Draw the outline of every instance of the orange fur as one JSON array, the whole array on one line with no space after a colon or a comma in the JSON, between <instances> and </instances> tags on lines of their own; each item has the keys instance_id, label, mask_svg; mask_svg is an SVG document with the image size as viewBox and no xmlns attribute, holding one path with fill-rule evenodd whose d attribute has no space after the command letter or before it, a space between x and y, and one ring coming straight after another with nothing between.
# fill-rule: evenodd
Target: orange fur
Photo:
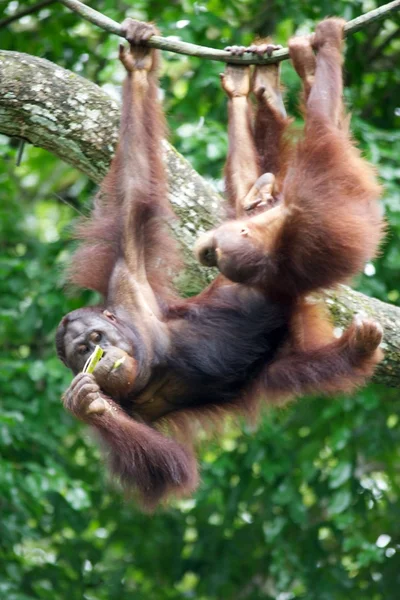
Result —
<instances>
[{"instance_id":1,"label":"orange fur","mask_svg":"<svg viewBox=\"0 0 400 600\"><path fill-rule=\"evenodd\" d=\"M166 497L191 493L199 481L193 447L198 425L220 424L226 412L256 420L261 400L279 404L303 393L349 391L365 382L383 356L379 348L382 332L376 323L358 319L336 340L328 317L322 308L310 302L307 294L344 281L362 269L364 262L374 256L384 228L376 200L380 192L373 169L361 159L349 136L343 115L341 69L342 22L327 20L319 24L313 43L317 53L314 72L313 54L308 40L288 45L295 56L295 66L304 81L306 123L303 139L293 148L288 147L286 133L287 118L281 103L278 73L275 66L257 71L251 85L259 106L253 122L249 100L250 84L248 69L229 68L222 83L229 96L229 150L225 172L229 201L241 217L258 195L271 199L271 211L256 206L250 217L227 222L199 243L198 254L206 264L217 264L223 274L198 296L188 300L177 300L170 280L178 265L174 244L165 230L165 219L170 217L161 147L166 125L157 101L156 54L141 43L155 33L154 27L129 20L122 26L131 45L130 51L121 50L120 57L129 74L125 83L119 145L109 172L97 197L93 215L77 232L83 243L72 264L72 282L101 291L105 298L105 307L91 307L72 312L61 321L56 338L58 354L76 375L64 398L64 404L75 416L92 425L106 444L112 470L124 485L134 489L146 510L151 510ZM107 352L100 369L92 375L80 373L96 339ZM124 352L129 358L119 372L114 370L115 359Z\"/></svg>"}]
</instances>

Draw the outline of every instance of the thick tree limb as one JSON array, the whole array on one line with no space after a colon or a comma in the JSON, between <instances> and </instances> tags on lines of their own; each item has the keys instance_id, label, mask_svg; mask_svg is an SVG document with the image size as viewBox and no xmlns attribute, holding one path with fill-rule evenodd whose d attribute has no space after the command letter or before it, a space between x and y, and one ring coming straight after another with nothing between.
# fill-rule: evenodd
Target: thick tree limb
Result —
<instances>
[{"instance_id":1,"label":"thick tree limb","mask_svg":"<svg viewBox=\"0 0 400 600\"><path fill-rule=\"evenodd\" d=\"M257 57L252 54L248 53L241 57L233 56L227 51L200 46L172 39L164 38L160 36L152 36L147 43L151 47L191 56L228 63L243 64L267 64L273 62L278 62L289 58L289 52L287 48L275 51L272 56ZM97 11L77 0L58 0L63 4L89 21L110 33L123 37L121 33L121 25ZM387 17L389 14L400 10L400 0L395 0L350 21L345 26L345 36L349 35L363 28L370 23Z\"/></svg>"},{"instance_id":2,"label":"thick tree limb","mask_svg":"<svg viewBox=\"0 0 400 600\"><path fill-rule=\"evenodd\" d=\"M117 139L120 107L101 88L85 79L48 61L25 54L0 50L0 132L10 136L17 137L48 150L84 173L98 184L106 173ZM170 145L165 143L166 159L169 177L170 198L181 221L177 228L177 237L181 240L188 266L182 288L188 291L199 291L211 276L195 261L191 250L198 232L211 228L219 211L219 196ZM204 211L197 209L204 206Z\"/></svg>"},{"instance_id":3,"label":"thick tree limb","mask_svg":"<svg viewBox=\"0 0 400 600\"><path fill-rule=\"evenodd\" d=\"M119 112L119 106L96 85L45 60L19 53L0 51L0 133L22 138L53 153L86 174L96 182L100 182L107 169L116 143ZM182 223L177 227L176 234L184 249L188 267L181 287L187 292L201 290L210 275L193 260L191 250L195 237L200 230L207 229L213 225L220 197L212 189L173 148L166 143L166 163L169 179L169 195ZM342 287L336 292L327 293L327 301L338 327L345 326L351 319L354 313L362 311L377 319L384 326L386 359L380 368L376 380L389 386L400 387L400 308L395 307L367 297L346 287Z\"/></svg>"}]
</instances>

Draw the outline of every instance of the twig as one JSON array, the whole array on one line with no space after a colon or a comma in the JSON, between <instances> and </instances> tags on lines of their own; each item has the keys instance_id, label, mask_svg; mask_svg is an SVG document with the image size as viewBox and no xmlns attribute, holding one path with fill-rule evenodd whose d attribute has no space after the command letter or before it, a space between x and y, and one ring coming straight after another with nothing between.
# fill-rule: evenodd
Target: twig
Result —
<instances>
[{"instance_id":1,"label":"twig","mask_svg":"<svg viewBox=\"0 0 400 600\"><path fill-rule=\"evenodd\" d=\"M3 28L7 26L11 23L36 12L49 5L54 3L57 0L43 0L38 3L24 9L10 16L0 20L0 28Z\"/></svg>"},{"instance_id":2,"label":"twig","mask_svg":"<svg viewBox=\"0 0 400 600\"><path fill-rule=\"evenodd\" d=\"M18 152L16 162L16 166L18 167L21 165L22 159L23 154L25 146L25 140L21 139L20 138L19 143Z\"/></svg>"},{"instance_id":3,"label":"twig","mask_svg":"<svg viewBox=\"0 0 400 600\"><path fill-rule=\"evenodd\" d=\"M74 204L70 202L60 195L56 193L51 194L60 201L68 206L73 210L77 212L80 216L84 217L85 216Z\"/></svg>"},{"instance_id":4,"label":"twig","mask_svg":"<svg viewBox=\"0 0 400 600\"><path fill-rule=\"evenodd\" d=\"M245 53L243 57L232 56L228 51L210 48L159 36L153 36L148 40L147 45L151 47L173 52L222 62L240 64L265 64L282 61L289 58L289 50L285 48L275 51L271 57L257 57L250 53ZM120 24L105 16L93 9L85 5L78 0L59 0L62 4L81 15L85 19L105 30L118 36L123 37ZM385 18L391 13L400 10L400 0L394 0L394 1L382 6L346 23L345 28L345 35L349 35L363 28L368 24L374 21Z\"/></svg>"}]
</instances>

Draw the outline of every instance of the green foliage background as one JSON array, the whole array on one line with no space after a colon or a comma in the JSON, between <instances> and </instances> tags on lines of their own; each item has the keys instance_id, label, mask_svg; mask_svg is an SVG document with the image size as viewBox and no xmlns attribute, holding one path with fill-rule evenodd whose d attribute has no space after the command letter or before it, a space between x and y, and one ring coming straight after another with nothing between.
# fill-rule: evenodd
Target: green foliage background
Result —
<instances>
[{"instance_id":1,"label":"green foliage background","mask_svg":"<svg viewBox=\"0 0 400 600\"><path fill-rule=\"evenodd\" d=\"M152 517L142 515L110 485L100 465L99 452L85 429L62 410L59 399L71 377L55 356L53 340L56 326L62 315L92 299L88 294L68 296L64 294L62 267L71 249L69 230L77 209L86 213L95 187L85 177L39 148L25 148L21 165L16 167L17 142L0 135L0 384L0 597L10 600L202 599L398 600L400 587L399 440L399 391L372 386L349 398L303 400L284 410L269 410L258 431L229 429L223 439L206 442L202 455L202 484L196 496ZM346 61L346 96L353 113L353 129L369 158L377 165L386 190L383 203L389 220L389 236L380 259L375 262L376 275L361 277L357 285L363 291L387 301L399 303L400 227L400 144L399 125L400 37L398 16L372 26L349 39ZM311 31L319 18L333 13L350 19L377 6L373 0L326 0L318 2L271 0L261 3L255 0L136 0L100 0L91 5L118 22L126 15L157 21L164 35L178 35L186 41L218 47L233 43L249 43L254 34L273 34L276 42L284 44L295 31ZM221 64L175 55L164 55L163 84L173 144L189 158L197 170L220 186L220 174L226 150L225 102L219 87ZM0 31L1 47L46 58L101 84L114 94L123 75L115 60L118 41L56 3ZM295 110L298 81L288 63L283 68L290 110ZM1 1L6 16L35 2Z\"/></svg>"}]
</instances>

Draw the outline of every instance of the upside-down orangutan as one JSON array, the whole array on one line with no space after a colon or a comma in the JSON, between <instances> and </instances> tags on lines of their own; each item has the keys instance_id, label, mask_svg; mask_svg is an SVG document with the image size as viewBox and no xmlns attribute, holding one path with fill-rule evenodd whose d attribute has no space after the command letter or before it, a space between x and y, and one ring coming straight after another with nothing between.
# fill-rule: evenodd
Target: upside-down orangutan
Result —
<instances>
[{"instance_id":1,"label":"upside-down orangutan","mask_svg":"<svg viewBox=\"0 0 400 600\"><path fill-rule=\"evenodd\" d=\"M312 38L293 38L289 44L292 61L304 84L305 126L303 139L291 148L284 135L288 123L281 96L277 64L255 67L252 78L248 67L228 66L221 83L228 96L229 120L229 150L225 174L230 213L237 216L201 239L196 249L202 263L216 265L222 274L198 296L184 300L176 296L171 281L177 267L176 251L164 225L170 215L162 157L162 140L165 134L164 119L157 98L157 51L146 47L146 40L156 32L153 26L128 19L123 25L129 48L120 47L120 58L127 72L124 90L119 143L109 171L98 194L92 216L77 229L82 243L73 260L70 280L77 285L99 291L104 297L104 305L76 310L63 318L57 332L57 353L76 376L64 396L64 406L77 417L95 428L108 449L111 469L124 486L135 489L142 506L150 510L170 494L189 494L198 484L197 467L192 448L192 421L231 410L244 414L254 412L260 398L272 403L305 393L347 391L364 382L382 357L379 346L383 332L377 323L359 318L336 340L329 319L306 298L309 293L347 280L362 269L365 261L374 256L384 228L377 202L380 190L371 167L361 159L350 138L342 103L341 55L343 22L334 18L321 22ZM92 375L80 372L97 343L106 352ZM253 123L249 93L253 92L257 105Z\"/></svg>"}]
</instances>

